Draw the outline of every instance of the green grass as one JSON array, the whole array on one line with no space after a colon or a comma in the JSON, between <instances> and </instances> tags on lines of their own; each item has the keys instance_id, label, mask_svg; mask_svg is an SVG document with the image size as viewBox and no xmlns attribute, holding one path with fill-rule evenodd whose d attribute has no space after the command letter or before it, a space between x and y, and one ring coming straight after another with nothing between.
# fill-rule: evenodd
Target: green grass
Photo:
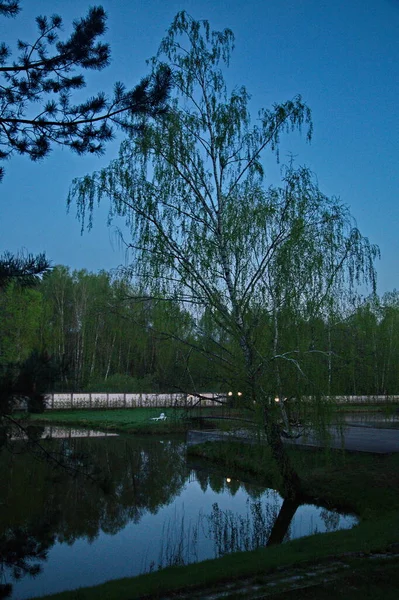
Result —
<instances>
[{"instance_id":1,"label":"green grass","mask_svg":"<svg viewBox=\"0 0 399 600\"><path fill-rule=\"evenodd\" d=\"M204 426L208 428L216 427L222 429L233 429L248 424L237 419L237 413L232 411L227 412L228 417L234 416L234 420L216 418L227 415L218 408L206 407L201 409L186 410L182 408L133 408L111 409L82 409L52 410L37 414L15 413L13 417L21 419L28 419L38 424L48 424L73 426L97 429L122 433L162 434L182 432L190 428ZM152 419L160 416L162 412L168 417L165 421L153 421ZM202 423L198 420L198 416L207 418ZM208 418L216 415L215 420Z\"/></svg>"},{"instance_id":2,"label":"green grass","mask_svg":"<svg viewBox=\"0 0 399 600\"><path fill-rule=\"evenodd\" d=\"M51 411L39 414L29 414L28 419L33 422L40 424L47 424L75 426L124 433L136 433L163 434L184 431L186 427L183 417L185 413L183 409L134 408L130 409L87 410L83 409ZM164 421L153 421L152 418L160 417L162 411L168 418Z\"/></svg>"},{"instance_id":3,"label":"green grass","mask_svg":"<svg viewBox=\"0 0 399 600\"><path fill-rule=\"evenodd\" d=\"M245 427L250 427L246 420L252 417L252 413L247 413L233 409L222 409L218 407L206 407L199 409L194 408L190 411L180 408L142 408L51 410L40 414L32 414L27 417L32 421L48 424L72 425L82 427L93 428L124 433L162 434L185 431L190 424L189 418L195 418L191 423L191 427L216 428L226 430ZM382 407L361 405L352 407L343 406L339 408L339 412L360 412L369 411L390 413L398 408L390 406ZM158 417L162 411L167 415L167 421L152 421L152 417ZM19 413L20 418L25 418L27 413ZM199 417L206 417L203 421L195 420ZM210 419L214 415L221 418ZM238 420L241 414L243 421ZM234 417L230 421L228 417Z\"/></svg>"}]
</instances>

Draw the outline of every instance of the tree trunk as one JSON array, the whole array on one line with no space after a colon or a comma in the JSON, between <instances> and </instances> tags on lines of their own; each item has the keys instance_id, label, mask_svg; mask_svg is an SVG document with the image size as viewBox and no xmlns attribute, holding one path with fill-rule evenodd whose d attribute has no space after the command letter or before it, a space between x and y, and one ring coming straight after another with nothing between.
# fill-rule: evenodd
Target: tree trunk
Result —
<instances>
[{"instance_id":1,"label":"tree trunk","mask_svg":"<svg viewBox=\"0 0 399 600\"><path fill-rule=\"evenodd\" d=\"M107 366L105 375L104 379L107 380L110 371L112 358L114 347L116 338L116 334L115 332L112 341L111 348L109 353Z\"/></svg>"},{"instance_id":2,"label":"tree trunk","mask_svg":"<svg viewBox=\"0 0 399 600\"><path fill-rule=\"evenodd\" d=\"M90 377L92 377L94 372L96 359L97 347L98 340L99 334L99 324L97 321L96 325L96 329L94 343L92 355L90 370Z\"/></svg>"},{"instance_id":3,"label":"tree trunk","mask_svg":"<svg viewBox=\"0 0 399 600\"><path fill-rule=\"evenodd\" d=\"M277 464L282 480L282 487L281 491L284 498L294 500L301 496L302 490L300 479L293 466L287 453L281 437L281 427L275 420L274 416L270 415L270 409L264 408L265 427L265 431L268 443L271 449L272 455Z\"/></svg>"}]
</instances>

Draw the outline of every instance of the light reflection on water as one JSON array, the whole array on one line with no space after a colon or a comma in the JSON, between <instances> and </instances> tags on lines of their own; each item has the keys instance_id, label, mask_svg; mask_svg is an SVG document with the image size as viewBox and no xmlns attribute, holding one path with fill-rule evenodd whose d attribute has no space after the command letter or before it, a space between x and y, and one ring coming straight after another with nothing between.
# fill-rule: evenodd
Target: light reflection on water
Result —
<instances>
[{"instance_id":1,"label":"light reflection on water","mask_svg":"<svg viewBox=\"0 0 399 600\"><path fill-rule=\"evenodd\" d=\"M30 502L18 499L18 515L9 517L16 526L20 520L28 529L41 512L47 512L42 500L57 509L51 527L52 538L48 542L48 554L41 573L33 579L25 575L18 582L6 577L13 586L13 598L22 599L100 583L111 579L132 576L172 564L183 564L220 556L229 551L251 549L265 545L283 501L277 492L226 478L212 472L187 467L185 459L185 444L178 440L156 441L155 439L115 438L69 440L69 451L81 456L85 450L109 476L111 493L102 494L97 486L89 486L79 479L72 480L61 475L62 481L55 480L51 466L36 462L31 464L32 473L26 464L14 469L20 486L22 476L30 474L24 488L31 488ZM298 508L285 534L285 539L353 526L356 522L356 517L339 515L313 506L305 505ZM13 492L9 487L8 494L0 502L11 510ZM6 488L13 483L12 477L6 478ZM18 458L30 464L30 456ZM42 488L47 481L50 485L44 494ZM52 444L66 444L56 439ZM0 462L1 468L7 469L7 465ZM6 529L2 520L2 534Z\"/></svg>"}]
</instances>

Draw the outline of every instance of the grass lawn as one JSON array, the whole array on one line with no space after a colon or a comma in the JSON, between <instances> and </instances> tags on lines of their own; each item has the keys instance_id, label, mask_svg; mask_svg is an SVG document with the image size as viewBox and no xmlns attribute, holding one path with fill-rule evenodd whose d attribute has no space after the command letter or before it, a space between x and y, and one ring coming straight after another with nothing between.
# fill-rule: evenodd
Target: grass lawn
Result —
<instances>
[{"instance_id":1,"label":"grass lawn","mask_svg":"<svg viewBox=\"0 0 399 600\"><path fill-rule=\"evenodd\" d=\"M181 567L175 567L133 578L111 581L102 585L45 597L60 600L88 600L100 598L108 600L128 600L150 598L222 598L266 598L272 593L274 598L317 599L337 598L341 600L375 598L397 600L399 587L399 454L383 455L289 448L289 452L304 484L305 492L325 507L355 512L360 518L360 524L352 529L301 538L281 545L245 553L230 554L220 559ZM125 432L168 432L165 428L179 422L178 414L174 417L166 410L167 422L150 422L151 416L159 416L160 409L126 409L103 411L61 411L32 416L33 420L86 426ZM231 442L205 444L190 448L190 454L218 465L228 466L232 477L254 479L261 484L278 487L279 483L267 448Z\"/></svg>"},{"instance_id":2,"label":"grass lawn","mask_svg":"<svg viewBox=\"0 0 399 600\"><path fill-rule=\"evenodd\" d=\"M164 434L186 430L184 419L185 411L182 409L134 408L132 409L119 409L97 410L93 409L61 410L54 410L28 416L29 421L41 424L65 425L74 426L126 433L133 433ZM167 416L166 420L155 421L151 419L159 417L162 412ZM27 417L20 413L18 416Z\"/></svg>"},{"instance_id":3,"label":"grass lawn","mask_svg":"<svg viewBox=\"0 0 399 600\"><path fill-rule=\"evenodd\" d=\"M224 416L220 408L206 407L199 410L193 409L188 411L183 408L137 408L103 409L50 410L43 413L14 413L12 417L40 424L46 424L74 426L111 431L122 433L163 434L187 431L188 426L192 428L195 419L194 427L201 426L197 417L205 418L206 427L216 427L224 429L239 428L241 424L248 426L246 422L241 423L239 418L240 414L230 410L227 414L228 418L224 420L217 420L213 421L211 417L217 415ZM166 420L153 420L159 417L162 412L167 416Z\"/></svg>"},{"instance_id":4,"label":"grass lawn","mask_svg":"<svg viewBox=\"0 0 399 600\"><path fill-rule=\"evenodd\" d=\"M181 432L187 430L187 427L196 428L203 426L207 428L230 429L249 427L248 420L253 419L253 413L232 409L223 409L219 407L203 407L199 409L186 410L182 408L137 408L103 409L50 410L43 413L28 415L29 420L40 423L51 424L70 425L126 433L144 433L149 434ZM370 406L362 404L351 406L338 406L338 413L355 412L370 412L390 415L398 411L398 407L393 405L381 406ZM154 421L153 418L159 417L162 412L168 417L165 421ZM16 415L25 418L27 413L20 413ZM399 426L399 422L391 426ZM213 421L212 416L218 417ZM189 418L193 420L191 426Z\"/></svg>"}]
</instances>

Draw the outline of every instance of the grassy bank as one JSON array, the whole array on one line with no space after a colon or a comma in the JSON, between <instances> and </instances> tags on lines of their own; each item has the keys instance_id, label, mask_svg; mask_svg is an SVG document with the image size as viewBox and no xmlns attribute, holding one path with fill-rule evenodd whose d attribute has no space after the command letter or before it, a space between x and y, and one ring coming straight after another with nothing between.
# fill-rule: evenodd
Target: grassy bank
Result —
<instances>
[{"instance_id":1,"label":"grassy bank","mask_svg":"<svg viewBox=\"0 0 399 600\"><path fill-rule=\"evenodd\" d=\"M43 413L27 415L28 422L47 425L61 425L72 426L123 433L165 434L185 431L186 425L184 417L186 412L182 409L137 408L132 409L118 409L98 410L94 409L56 410ZM166 420L152 420L159 417L162 412L167 416ZM26 414L19 414L20 418L26 419Z\"/></svg>"},{"instance_id":2,"label":"grassy bank","mask_svg":"<svg viewBox=\"0 0 399 600\"><path fill-rule=\"evenodd\" d=\"M359 452L346 452L339 450L324 451L316 448L301 449L288 447L287 452L303 483L304 491L311 498L328 508L356 513L363 522L377 519L393 511L399 511L399 454L374 454ZM280 483L268 448L264 446L254 446L232 442L215 442L190 447L189 452L192 457L199 457L208 461L214 465L222 465L239 478L245 478L245 474L250 474L260 484L267 486L271 484L278 489Z\"/></svg>"},{"instance_id":3,"label":"grassy bank","mask_svg":"<svg viewBox=\"0 0 399 600\"><path fill-rule=\"evenodd\" d=\"M205 407L200 410L194 409L190 411L183 408L132 408L110 409L82 409L50 410L43 413L17 413L12 416L22 421L43 425L61 425L87 428L129 434L164 434L185 432L189 428L195 428L203 425L207 427L215 427L223 429L239 428L241 426L249 427L246 421L247 415L243 415L229 411L227 420L220 419L221 413L219 408ZM162 413L166 416L166 420L156 420ZM213 419L215 415L220 418ZM245 418L242 423L240 418Z\"/></svg>"}]
</instances>

